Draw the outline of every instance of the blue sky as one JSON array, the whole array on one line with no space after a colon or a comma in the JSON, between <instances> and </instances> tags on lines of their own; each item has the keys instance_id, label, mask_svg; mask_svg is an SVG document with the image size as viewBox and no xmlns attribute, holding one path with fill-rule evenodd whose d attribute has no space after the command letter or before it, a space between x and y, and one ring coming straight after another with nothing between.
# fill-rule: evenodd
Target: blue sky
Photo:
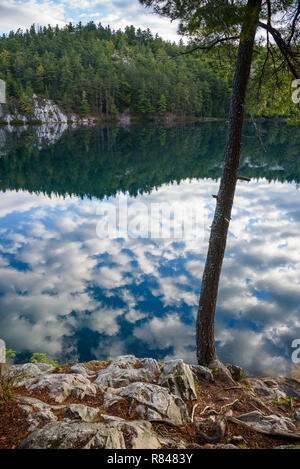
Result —
<instances>
[{"instance_id":1,"label":"blue sky","mask_svg":"<svg viewBox=\"0 0 300 469\"><path fill-rule=\"evenodd\" d=\"M42 26L50 24L62 26L70 21L75 22L81 21L85 23L92 20L97 23L100 22L104 25L109 25L115 29L123 29L127 25L132 25L145 29L149 27L153 33L157 33L165 39L178 41L179 37L176 32L177 26L175 23L171 23L167 18L162 18L152 13L151 10L145 8L136 0L0 0L0 33L8 33L10 30L25 29L34 23Z\"/></svg>"}]
</instances>

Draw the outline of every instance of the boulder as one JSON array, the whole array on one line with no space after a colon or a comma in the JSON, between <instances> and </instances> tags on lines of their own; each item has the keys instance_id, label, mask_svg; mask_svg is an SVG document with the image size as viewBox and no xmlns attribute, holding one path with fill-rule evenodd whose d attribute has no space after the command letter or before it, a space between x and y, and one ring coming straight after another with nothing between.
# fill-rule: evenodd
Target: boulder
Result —
<instances>
[{"instance_id":1,"label":"boulder","mask_svg":"<svg viewBox=\"0 0 300 469\"><path fill-rule=\"evenodd\" d=\"M285 393L287 397L300 399L300 381L289 377L282 377L278 379L280 386L280 390Z\"/></svg>"},{"instance_id":2,"label":"boulder","mask_svg":"<svg viewBox=\"0 0 300 469\"><path fill-rule=\"evenodd\" d=\"M108 367L108 368L99 372L94 384L102 389L111 388L117 388L124 387L131 383L138 382L151 382L155 380L155 374L151 371L143 368L137 369L126 369L112 368Z\"/></svg>"},{"instance_id":3,"label":"boulder","mask_svg":"<svg viewBox=\"0 0 300 469\"><path fill-rule=\"evenodd\" d=\"M127 434L127 438L129 438L129 443L130 449L160 449L161 447L158 437L153 430L150 422L146 421L134 421L130 422L126 422L125 427Z\"/></svg>"},{"instance_id":4,"label":"boulder","mask_svg":"<svg viewBox=\"0 0 300 469\"><path fill-rule=\"evenodd\" d=\"M162 420L162 416L156 411L144 405L138 404L140 405L136 406L136 411L138 414L142 419L150 420Z\"/></svg>"},{"instance_id":5,"label":"boulder","mask_svg":"<svg viewBox=\"0 0 300 469\"><path fill-rule=\"evenodd\" d=\"M130 369L135 367L136 366L140 365L140 360L133 355L121 355L112 360L110 364L109 365L110 368L114 368L116 367L122 369Z\"/></svg>"},{"instance_id":6,"label":"boulder","mask_svg":"<svg viewBox=\"0 0 300 469\"><path fill-rule=\"evenodd\" d=\"M141 361L132 355L127 355L125 356L121 356L112 361L108 367L98 372L96 380L94 382L95 385L103 389L124 387L133 382L151 382L156 379L156 375L152 368L155 368L155 363L148 360L144 361L145 367L142 367Z\"/></svg>"},{"instance_id":7,"label":"boulder","mask_svg":"<svg viewBox=\"0 0 300 469\"><path fill-rule=\"evenodd\" d=\"M109 388L108 387L104 393L104 397L103 406L104 408L108 408L123 399L119 394L120 393L120 389Z\"/></svg>"},{"instance_id":8,"label":"boulder","mask_svg":"<svg viewBox=\"0 0 300 469\"><path fill-rule=\"evenodd\" d=\"M99 449L103 448L104 439L106 436L105 447L107 449L126 449L124 437L126 434L127 449L161 449L161 444L158 437L153 430L150 422L144 421L132 421L128 422L120 418L107 416L106 420L107 424L102 424L102 428L98 430L97 434L93 438L93 439L84 446L84 449Z\"/></svg>"},{"instance_id":9,"label":"boulder","mask_svg":"<svg viewBox=\"0 0 300 469\"><path fill-rule=\"evenodd\" d=\"M65 408L65 412L67 416L68 417L72 419L83 420L81 421L89 422L93 421L99 413L99 409L88 406L81 404L71 404L66 407Z\"/></svg>"},{"instance_id":10,"label":"boulder","mask_svg":"<svg viewBox=\"0 0 300 469\"><path fill-rule=\"evenodd\" d=\"M279 377L277 378L252 378L248 379L251 386L254 391L263 396L268 400L276 400L282 398L300 398L300 381L293 378L287 377Z\"/></svg>"},{"instance_id":11,"label":"boulder","mask_svg":"<svg viewBox=\"0 0 300 469\"><path fill-rule=\"evenodd\" d=\"M265 416L259 411L254 411L241 415L237 418L240 420L248 423L254 426L259 427L265 430L271 430L271 429L287 431L288 430L294 430L295 426L290 418L285 417L276 415L271 415Z\"/></svg>"},{"instance_id":12,"label":"boulder","mask_svg":"<svg viewBox=\"0 0 300 469\"><path fill-rule=\"evenodd\" d=\"M152 358L143 358L145 359L141 359L140 362L143 368L147 369L155 373L159 373L160 372L160 368L158 363L157 360L156 360Z\"/></svg>"},{"instance_id":13,"label":"boulder","mask_svg":"<svg viewBox=\"0 0 300 469\"><path fill-rule=\"evenodd\" d=\"M79 422L65 421L50 423L30 434L22 443L22 448L35 449L70 449L74 448L89 449L126 449L124 435L126 435L127 446L131 449L160 449L161 445L150 423L146 421L135 421L127 422L122 419L116 418L108 418L106 422L96 423Z\"/></svg>"},{"instance_id":14,"label":"boulder","mask_svg":"<svg viewBox=\"0 0 300 469\"><path fill-rule=\"evenodd\" d=\"M225 365L230 372L231 375L235 381L239 381L242 379L243 375L243 369L240 367L236 365L229 364L225 364Z\"/></svg>"},{"instance_id":15,"label":"boulder","mask_svg":"<svg viewBox=\"0 0 300 469\"><path fill-rule=\"evenodd\" d=\"M31 397L23 396L18 396L15 398L19 403L20 401L19 408L20 408L26 413L31 413L35 410L42 411L46 411L51 409L51 406L37 399Z\"/></svg>"},{"instance_id":16,"label":"boulder","mask_svg":"<svg viewBox=\"0 0 300 469\"><path fill-rule=\"evenodd\" d=\"M62 449L81 448L85 446L87 442L92 440L99 431L99 447L106 448L106 441L110 435L112 441L116 436L107 425L93 423L79 422L61 421L59 422L50 423L39 429L36 430L27 437L22 443L21 447L27 449ZM121 449L125 448L124 439L121 442L117 437L114 443L114 449Z\"/></svg>"},{"instance_id":17,"label":"boulder","mask_svg":"<svg viewBox=\"0 0 300 469\"><path fill-rule=\"evenodd\" d=\"M183 360L180 359L176 360L172 360L165 363L161 369L161 373L158 382L159 385L168 388L172 394L174 394L186 400L196 400L197 398L194 381L193 375L189 366L183 362Z\"/></svg>"},{"instance_id":18,"label":"boulder","mask_svg":"<svg viewBox=\"0 0 300 469\"><path fill-rule=\"evenodd\" d=\"M182 424L188 422L188 417L186 405L180 397L170 394L167 388L148 383L132 383L126 387L120 392L120 396L134 399L137 403L146 407L160 414L161 418L166 418L178 424Z\"/></svg>"},{"instance_id":19,"label":"boulder","mask_svg":"<svg viewBox=\"0 0 300 469\"><path fill-rule=\"evenodd\" d=\"M294 417L296 421L300 421L300 407L299 407L294 414Z\"/></svg>"},{"instance_id":20,"label":"boulder","mask_svg":"<svg viewBox=\"0 0 300 469\"><path fill-rule=\"evenodd\" d=\"M44 411L39 411L35 413L29 415L27 418L28 423L30 424L29 431L34 431L35 429L48 423L57 421L57 417L54 415L52 411L48 410L42 410Z\"/></svg>"},{"instance_id":21,"label":"boulder","mask_svg":"<svg viewBox=\"0 0 300 469\"><path fill-rule=\"evenodd\" d=\"M17 387L23 386L25 382L30 378L35 378L44 374L48 374L54 371L56 369L53 365L41 363L27 363L22 365L13 365L8 368L5 372L3 376L3 380L10 383L12 386Z\"/></svg>"},{"instance_id":22,"label":"boulder","mask_svg":"<svg viewBox=\"0 0 300 469\"><path fill-rule=\"evenodd\" d=\"M26 406L31 412L35 409L41 411L54 409L57 410L61 409L65 407L64 405L51 405L44 402L38 399L28 396L16 396L15 399L16 400L21 403L19 406Z\"/></svg>"},{"instance_id":23,"label":"boulder","mask_svg":"<svg viewBox=\"0 0 300 469\"><path fill-rule=\"evenodd\" d=\"M249 378L248 381L254 394L257 394L263 397L268 401L271 401L286 397L286 393L281 389L279 385L275 380L270 381L270 380L265 381L264 379L256 378Z\"/></svg>"},{"instance_id":24,"label":"boulder","mask_svg":"<svg viewBox=\"0 0 300 469\"><path fill-rule=\"evenodd\" d=\"M190 365L190 367L193 373L197 375L199 374L201 376L209 381L213 381L213 375L210 369L206 367L199 365Z\"/></svg>"},{"instance_id":25,"label":"boulder","mask_svg":"<svg viewBox=\"0 0 300 469\"><path fill-rule=\"evenodd\" d=\"M97 432L95 434L83 447L83 449L126 449L125 439L123 433L119 427L120 423L111 421L111 424L98 424Z\"/></svg>"},{"instance_id":26,"label":"boulder","mask_svg":"<svg viewBox=\"0 0 300 469\"><path fill-rule=\"evenodd\" d=\"M62 408L65 406L52 406L34 398L22 396L17 396L15 401L20 402L18 406L27 416L27 422L30 424L29 431L33 431L40 426L50 422L56 421L58 419L52 411L52 410L57 409L57 410Z\"/></svg>"},{"instance_id":27,"label":"boulder","mask_svg":"<svg viewBox=\"0 0 300 469\"><path fill-rule=\"evenodd\" d=\"M50 398L54 399L57 403L61 403L66 400L69 396L73 396L82 399L86 396L92 396L96 395L97 389L87 378L81 375L69 374L46 374L33 379L27 379L24 384L28 390L43 390L47 392Z\"/></svg>"},{"instance_id":28,"label":"boulder","mask_svg":"<svg viewBox=\"0 0 300 469\"><path fill-rule=\"evenodd\" d=\"M79 374L80 374L86 377L93 377L97 374L87 368L83 363L79 363L77 364L72 366L71 369L72 373Z\"/></svg>"}]
</instances>

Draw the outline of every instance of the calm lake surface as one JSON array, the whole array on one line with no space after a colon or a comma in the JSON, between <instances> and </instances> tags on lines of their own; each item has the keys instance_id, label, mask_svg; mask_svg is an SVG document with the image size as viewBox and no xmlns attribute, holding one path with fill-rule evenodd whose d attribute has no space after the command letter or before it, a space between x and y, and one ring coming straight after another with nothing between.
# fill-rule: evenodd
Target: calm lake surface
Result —
<instances>
[{"instance_id":1,"label":"calm lake surface","mask_svg":"<svg viewBox=\"0 0 300 469\"><path fill-rule=\"evenodd\" d=\"M34 352L44 352L61 362L78 360L105 359L130 352L139 357L182 358L187 362L195 362L195 320L210 227L215 204L224 153L226 126L225 122L207 122L173 127L145 126L69 129L39 127L34 129L0 129L0 337L6 341L7 347L18 351L18 360L25 360ZM260 124L266 151L262 147L252 124L246 124L240 174L252 178L250 183L240 181L237 188L221 282L216 317L216 333L218 353L222 361L239 364L254 375L270 372L287 373L291 364L292 341L300 338L300 184L300 129L280 123ZM145 229L154 217L150 209L157 204L180 207L184 212L195 206L199 216L196 235L177 237L171 231L164 236L146 236ZM104 235L101 222L109 219L111 228L125 206L128 214L128 229ZM170 221L165 211L158 223L163 230ZM110 217L105 218L104 207Z\"/></svg>"}]
</instances>

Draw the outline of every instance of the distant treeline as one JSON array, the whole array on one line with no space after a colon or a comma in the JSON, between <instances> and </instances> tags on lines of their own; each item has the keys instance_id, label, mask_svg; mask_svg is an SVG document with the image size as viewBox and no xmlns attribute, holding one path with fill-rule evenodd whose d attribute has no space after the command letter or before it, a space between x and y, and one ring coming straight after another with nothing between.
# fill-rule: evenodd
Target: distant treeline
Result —
<instances>
[{"instance_id":1,"label":"distant treeline","mask_svg":"<svg viewBox=\"0 0 300 469\"><path fill-rule=\"evenodd\" d=\"M162 40L158 35L153 36L149 29L143 31L132 26L126 27L124 32L90 22L86 25L69 25L63 28L47 26L37 28L33 25L29 30L12 32L0 38L0 78L6 81L9 101L18 103L19 109L24 114L32 112L30 98L34 94L52 99L65 110L76 112L82 116L93 115L114 115L130 108L131 113L150 119L169 112L185 116L214 117L225 117L228 110L231 84L229 79L219 76L209 63L205 55L179 54L187 49L182 42L178 45Z\"/></svg>"},{"instance_id":2,"label":"distant treeline","mask_svg":"<svg viewBox=\"0 0 300 469\"><path fill-rule=\"evenodd\" d=\"M220 178L226 139L226 124L222 122L207 122L169 128L156 125L135 126L128 129L120 127L84 128L74 131L68 130L55 144L40 150L34 135L36 130L20 130L17 141L15 133L9 134L10 141L6 143L7 154L0 157L0 190L25 190L37 193L68 195L101 199L116 194L120 191L135 196L139 193L146 193L166 183L179 183L182 179L203 178L211 178L215 179ZM261 125L262 136L267 152L263 148L252 123L248 123L245 128L240 174L252 178L265 178L270 181L275 180L300 182L299 138L300 131L298 127L271 122Z\"/></svg>"}]
</instances>

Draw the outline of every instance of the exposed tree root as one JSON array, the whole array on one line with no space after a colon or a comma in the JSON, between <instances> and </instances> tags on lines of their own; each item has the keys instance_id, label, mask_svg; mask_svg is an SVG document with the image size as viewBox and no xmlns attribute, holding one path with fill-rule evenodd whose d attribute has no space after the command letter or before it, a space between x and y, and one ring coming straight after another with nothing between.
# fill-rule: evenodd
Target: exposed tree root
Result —
<instances>
[{"instance_id":1,"label":"exposed tree root","mask_svg":"<svg viewBox=\"0 0 300 469\"><path fill-rule=\"evenodd\" d=\"M178 428L181 428L185 426L186 425L180 424L174 423L174 422L168 419L149 419L148 421L151 423L157 423L164 424Z\"/></svg>"},{"instance_id":2,"label":"exposed tree root","mask_svg":"<svg viewBox=\"0 0 300 469\"><path fill-rule=\"evenodd\" d=\"M191 423L193 423L194 419L194 417L195 411L199 404L200 403L196 403L193 407L191 417Z\"/></svg>"},{"instance_id":3,"label":"exposed tree root","mask_svg":"<svg viewBox=\"0 0 300 469\"><path fill-rule=\"evenodd\" d=\"M223 410L229 407L231 407L240 400L236 399L231 403L229 403L222 406L219 411L217 411L211 406L206 406L200 414L200 415L204 415L204 414L208 415L211 414L218 415L222 414Z\"/></svg>"}]
</instances>

